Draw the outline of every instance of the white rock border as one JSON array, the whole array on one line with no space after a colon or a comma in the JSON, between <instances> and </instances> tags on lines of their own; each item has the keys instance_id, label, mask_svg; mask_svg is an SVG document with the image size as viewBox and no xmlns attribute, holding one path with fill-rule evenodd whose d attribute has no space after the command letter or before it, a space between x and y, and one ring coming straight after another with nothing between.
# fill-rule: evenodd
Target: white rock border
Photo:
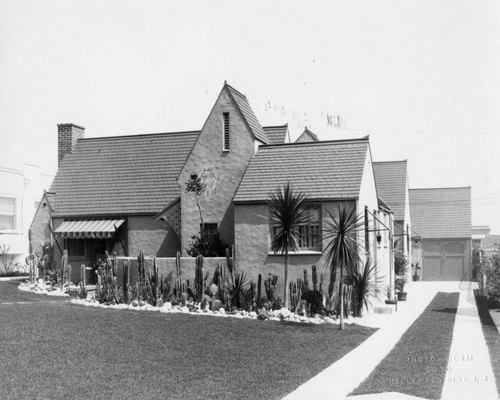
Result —
<instances>
[{"instance_id":1,"label":"white rock border","mask_svg":"<svg viewBox=\"0 0 500 400\"><path fill-rule=\"evenodd\" d=\"M160 307L156 307L142 301L133 301L129 304L118 304L110 305L102 304L95 300L94 294L89 294L88 299L74 299L70 300L71 304L90 307L95 307L122 310L149 311L153 311L170 314L180 313L194 315L203 315L217 317L247 319L291 322L318 325L323 324L340 325L340 320L334 317L316 315L313 317L308 317L296 314L285 308L279 310L267 311L268 318L260 318L257 312L238 311L227 313L223 307L217 311L213 311L207 308L203 310L196 305L192 312L188 307L184 307L167 302ZM61 288L54 288L45 284L42 279L35 284L31 284L27 281L20 284L18 289L24 291L39 294L45 294L49 296L70 297L68 293L64 292ZM350 325L354 324L366 326L362 318L349 317L344 319L344 323ZM77 290L76 286L70 289ZM65 290L69 289L66 285Z\"/></svg>"}]
</instances>

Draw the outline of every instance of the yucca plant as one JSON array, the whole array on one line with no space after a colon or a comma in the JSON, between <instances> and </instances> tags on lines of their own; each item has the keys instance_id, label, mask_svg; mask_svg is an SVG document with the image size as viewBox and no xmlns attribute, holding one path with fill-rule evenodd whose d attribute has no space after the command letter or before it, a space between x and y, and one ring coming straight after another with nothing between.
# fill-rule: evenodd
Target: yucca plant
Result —
<instances>
[{"instance_id":1,"label":"yucca plant","mask_svg":"<svg viewBox=\"0 0 500 400\"><path fill-rule=\"evenodd\" d=\"M331 299L336 278L336 269L339 268L340 274L339 285L340 313L340 329L344 329L344 297L343 288L344 272L351 270L357 266L360 262L358 236L359 231L363 224L363 215L357 213L355 206L351 203L339 203L334 216L328 209L327 212L329 216L325 224L324 235L324 239L326 243L325 251L327 264L330 269L330 281L329 294Z\"/></svg>"},{"instance_id":2,"label":"yucca plant","mask_svg":"<svg viewBox=\"0 0 500 400\"><path fill-rule=\"evenodd\" d=\"M285 308L289 309L288 279L289 251L295 251L298 249L299 225L307 223L309 216L309 212L306 207L307 201L307 196L303 193L293 191L289 181L283 188L279 188L274 192L269 194L269 199L268 203L271 217L271 223L274 228L274 233L271 246L271 250L276 254L280 254L284 256L284 294Z\"/></svg>"},{"instance_id":3,"label":"yucca plant","mask_svg":"<svg viewBox=\"0 0 500 400\"><path fill-rule=\"evenodd\" d=\"M380 285L382 277L375 277L374 273L377 267L369 257L361 268L357 268L349 272L349 276L353 287L353 307L354 315L359 317L362 316L363 308L364 308L368 311L371 304L371 299L377 296L381 292Z\"/></svg>"}]
</instances>

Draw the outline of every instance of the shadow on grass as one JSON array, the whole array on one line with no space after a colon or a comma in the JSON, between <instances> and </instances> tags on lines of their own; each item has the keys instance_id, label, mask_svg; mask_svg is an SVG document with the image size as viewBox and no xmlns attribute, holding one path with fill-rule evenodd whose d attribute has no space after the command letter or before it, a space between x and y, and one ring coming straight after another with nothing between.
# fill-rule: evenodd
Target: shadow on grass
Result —
<instances>
[{"instance_id":1,"label":"shadow on grass","mask_svg":"<svg viewBox=\"0 0 500 400\"><path fill-rule=\"evenodd\" d=\"M500 399L500 334L490 314L487 299L483 296L479 295L478 291L475 291L476 300L478 311L483 333L488 350L496 383L497 393Z\"/></svg>"},{"instance_id":2,"label":"shadow on grass","mask_svg":"<svg viewBox=\"0 0 500 400\"><path fill-rule=\"evenodd\" d=\"M392 350L378 365L366 380L349 395L357 395L373 393L398 392L422 398L437 399L441 397L452 340L454 326L459 297L459 293L443 293L439 292L423 312L404 334Z\"/></svg>"}]
</instances>

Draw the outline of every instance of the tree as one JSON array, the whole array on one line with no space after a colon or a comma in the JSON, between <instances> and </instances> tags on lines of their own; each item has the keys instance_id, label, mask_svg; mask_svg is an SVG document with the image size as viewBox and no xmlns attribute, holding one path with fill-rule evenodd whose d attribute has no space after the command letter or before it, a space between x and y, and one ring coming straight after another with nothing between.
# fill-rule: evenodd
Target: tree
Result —
<instances>
[{"instance_id":1,"label":"tree","mask_svg":"<svg viewBox=\"0 0 500 400\"><path fill-rule=\"evenodd\" d=\"M185 184L186 186L186 192L194 193L196 197L196 201L200 216L201 223L200 236L203 236L204 232L204 221L200 203L199 201L199 197L205 190L206 185L202 181L200 177L196 173L190 174L190 179L187 180Z\"/></svg>"},{"instance_id":2,"label":"tree","mask_svg":"<svg viewBox=\"0 0 500 400\"><path fill-rule=\"evenodd\" d=\"M285 308L289 309L288 286L288 275L289 251L296 251L298 248L299 225L307 223L309 216L309 212L306 206L307 202L307 196L299 192L294 192L290 185L289 181L283 188L279 188L274 192L269 194L269 199L268 203L271 216L271 221L274 231L271 248L274 253L284 255L284 296Z\"/></svg>"},{"instance_id":3,"label":"tree","mask_svg":"<svg viewBox=\"0 0 500 400\"><path fill-rule=\"evenodd\" d=\"M340 272L339 287L340 311L340 329L344 329L344 308L343 289L344 271L352 270L358 266L361 260L359 254L358 233L363 224L363 214L358 214L353 204L349 203L346 205L341 203L337 206L336 215L327 210L330 219L326 221L325 227L324 238L327 243L325 250L327 264L330 268L330 291L333 292L333 287L336 277L336 270L338 267Z\"/></svg>"}]
</instances>

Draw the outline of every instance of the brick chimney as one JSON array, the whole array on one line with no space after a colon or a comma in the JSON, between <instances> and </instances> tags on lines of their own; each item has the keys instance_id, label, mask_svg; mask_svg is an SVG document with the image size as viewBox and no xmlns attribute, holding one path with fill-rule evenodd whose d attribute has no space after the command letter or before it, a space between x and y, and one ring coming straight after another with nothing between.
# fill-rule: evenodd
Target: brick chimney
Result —
<instances>
[{"instance_id":1,"label":"brick chimney","mask_svg":"<svg viewBox=\"0 0 500 400\"><path fill-rule=\"evenodd\" d=\"M59 167L66 154L72 153L76 145L78 139L83 138L85 129L84 127L76 125L72 123L66 123L64 124L58 124L58 165Z\"/></svg>"}]
</instances>

